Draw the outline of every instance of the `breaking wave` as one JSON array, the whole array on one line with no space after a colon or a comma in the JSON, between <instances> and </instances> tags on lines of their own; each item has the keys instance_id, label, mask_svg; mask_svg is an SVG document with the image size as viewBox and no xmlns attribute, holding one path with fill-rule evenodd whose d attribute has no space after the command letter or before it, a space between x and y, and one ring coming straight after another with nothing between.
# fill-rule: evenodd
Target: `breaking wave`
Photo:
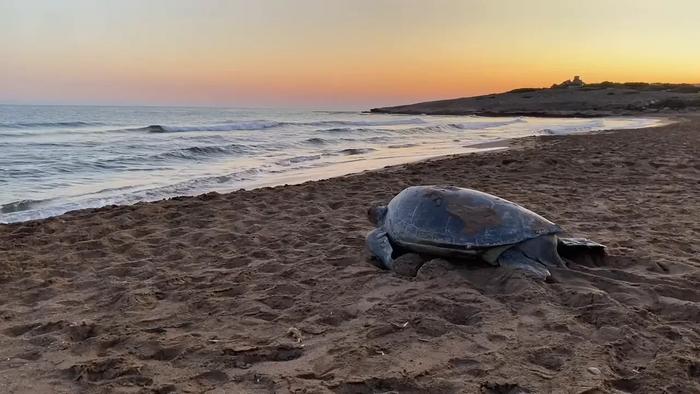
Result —
<instances>
[{"instance_id":1,"label":"breaking wave","mask_svg":"<svg viewBox=\"0 0 700 394\"><path fill-rule=\"evenodd\" d=\"M579 124L569 125L551 126L547 128L539 130L536 134L543 135L562 135L585 132L589 132L592 130L598 130L604 128L604 122L601 120L592 120Z\"/></svg>"},{"instance_id":2,"label":"breaking wave","mask_svg":"<svg viewBox=\"0 0 700 394\"><path fill-rule=\"evenodd\" d=\"M55 128L78 127L99 126L105 124L98 122L89 122L76 121L72 122L30 122L8 123L0 123L0 128L7 129L16 129L39 128Z\"/></svg>"},{"instance_id":3,"label":"breaking wave","mask_svg":"<svg viewBox=\"0 0 700 394\"><path fill-rule=\"evenodd\" d=\"M376 149L372 148L347 148L349 149L345 149L338 151L338 153L346 155L357 155L367 153L374 151L376 151Z\"/></svg>"},{"instance_id":4,"label":"breaking wave","mask_svg":"<svg viewBox=\"0 0 700 394\"><path fill-rule=\"evenodd\" d=\"M304 141L306 142L317 145L322 145L327 143L326 139L315 137L311 138L309 138Z\"/></svg>"},{"instance_id":5,"label":"breaking wave","mask_svg":"<svg viewBox=\"0 0 700 394\"><path fill-rule=\"evenodd\" d=\"M153 125L131 130L140 131L146 131L152 133L171 133L178 132L201 131L227 131L250 130L261 130L280 126L284 123L272 121L244 121L242 122L234 122L208 125L188 126L173 126Z\"/></svg>"},{"instance_id":6,"label":"breaking wave","mask_svg":"<svg viewBox=\"0 0 700 394\"><path fill-rule=\"evenodd\" d=\"M50 200L36 200L27 199L15 201L1 205L0 206L0 213L10 213L24 211L31 209L44 202Z\"/></svg>"},{"instance_id":7,"label":"breaking wave","mask_svg":"<svg viewBox=\"0 0 700 394\"><path fill-rule=\"evenodd\" d=\"M510 120L487 122L480 122L458 123L452 123L448 126L458 129L463 130L474 130L487 129L496 127L500 127L509 125L514 124L526 122L523 118L517 118L516 119Z\"/></svg>"},{"instance_id":8,"label":"breaking wave","mask_svg":"<svg viewBox=\"0 0 700 394\"><path fill-rule=\"evenodd\" d=\"M319 126L328 126L332 125L345 126L365 126L369 127L374 126L383 126L423 124L428 123L424 120L419 118L408 118L404 119L392 119L386 120L364 121L324 121L305 123L297 123L298 125Z\"/></svg>"},{"instance_id":9,"label":"breaking wave","mask_svg":"<svg viewBox=\"0 0 700 394\"><path fill-rule=\"evenodd\" d=\"M395 149L413 147L418 146L418 144L410 143L405 143L407 144L402 144L388 145L387 148L391 149Z\"/></svg>"},{"instance_id":10,"label":"breaking wave","mask_svg":"<svg viewBox=\"0 0 700 394\"><path fill-rule=\"evenodd\" d=\"M262 130L284 126L317 127L328 127L337 126L336 128L325 130L330 132L337 131L347 131L351 130L355 131L352 126L370 127L377 126L412 125L413 124L425 124L426 122L419 118L412 118L410 119L397 119L373 121L328 121L306 122L282 122L262 120L244 121L228 121L217 124L198 125L176 126L159 125L157 124L135 129L128 129L131 131L144 131L152 133L168 133L198 131L227 131L250 130Z\"/></svg>"},{"instance_id":11,"label":"breaking wave","mask_svg":"<svg viewBox=\"0 0 700 394\"><path fill-rule=\"evenodd\" d=\"M316 154L318 155L312 155L298 156L287 159L281 160L276 162L276 164L284 166L290 166L290 165L309 161L313 161L321 159L321 154Z\"/></svg>"},{"instance_id":12,"label":"breaking wave","mask_svg":"<svg viewBox=\"0 0 700 394\"><path fill-rule=\"evenodd\" d=\"M195 146L158 154L151 157L153 159L176 159L195 160L209 157L217 155L223 155L240 154L247 151L246 147L238 144L231 144L223 146Z\"/></svg>"}]
</instances>

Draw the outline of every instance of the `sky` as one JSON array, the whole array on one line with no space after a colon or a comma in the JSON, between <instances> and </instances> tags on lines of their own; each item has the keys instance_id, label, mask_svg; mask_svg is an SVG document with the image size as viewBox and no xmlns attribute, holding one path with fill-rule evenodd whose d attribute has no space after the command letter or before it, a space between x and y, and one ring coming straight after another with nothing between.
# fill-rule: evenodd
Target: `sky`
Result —
<instances>
[{"instance_id":1,"label":"sky","mask_svg":"<svg viewBox=\"0 0 700 394\"><path fill-rule=\"evenodd\" d=\"M198 105L272 107L362 108L498 92L519 87L544 87L580 74L585 81L700 82L700 0L422 0L114 0L0 0L0 103L159 105Z\"/></svg>"}]
</instances>

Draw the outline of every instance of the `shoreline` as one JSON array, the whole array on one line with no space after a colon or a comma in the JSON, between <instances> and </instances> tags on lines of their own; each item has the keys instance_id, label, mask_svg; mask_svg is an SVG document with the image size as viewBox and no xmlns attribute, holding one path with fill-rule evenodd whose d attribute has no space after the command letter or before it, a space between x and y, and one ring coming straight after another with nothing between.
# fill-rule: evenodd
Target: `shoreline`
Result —
<instances>
[{"instance_id":1,"label":"shoreline","mask_svg":"<svg viewBox=\"0 0 700 394\"><path fill-rule=\"evenodd\" d=\"M455 393L520 389L532 392L690 392L699 391L700 349L700 250L697 240L700 206L696 190L700 180L700 117L658 127L560 136L524 137L509 149L430 160L295 185L219 193L78 211L42 220L0 225L0 344L7 355L0 360L0 387L9 392L146 391L304 392L332 393L393 391ZM408 185L449 184L477 189L514 201L561 225L570 235L588 238L608 245L608 255L602 262L576 258L567 268L553 269L554 283L540 283L494 266L455 265L423 278L409 279L376 268L367 261L363 238L372 227L364 215L372 201L387 200Z\"/></svg>"},{"instance_id":2,"label":"shoreline","mask_svg":"<svg viewBox=\"0 0 700 394\"><path fill-rule=\"evenodd\" d=\"M371 171L381 171L389 167L407 165L425 161L452 158L462 155L476 154L510 148L517 141L524 138L532 138L537 136L526 136L522 137L508 137L493 141L471 143L461 146L460 151L454 153L438 154L422 151L408 157L407 155L361 159L365 168L353 170L349 164L344 162L332 163L322 167L301 169L292 174L268 174L267 178L244 182L242 187L228 188L195 194L178 195L153 200L148 199L130 204L109 204L98 207L88 207L69 210L59 214L50 216L18 221L0 222L0 226L9 224L48 219L79 211L94 210L109 206L130 206L135 204L156 202L174 198L193 197L213 192L223 194L234 192L238 190L252 190L260 188L284 186L361 174ZM620 130L638 130L659 127L680 121L685 118L681 116L628 116L634 119L655 119L659 123L646 127ZM565 135L593 134L612 130L595 130L582 133L578 132L572 132ZM22 210L8 213L21 213ZM430 116L443 116L441 115L426 115ZM619 116L609 117L618 118Z\"/></svg>"}]
</instances>

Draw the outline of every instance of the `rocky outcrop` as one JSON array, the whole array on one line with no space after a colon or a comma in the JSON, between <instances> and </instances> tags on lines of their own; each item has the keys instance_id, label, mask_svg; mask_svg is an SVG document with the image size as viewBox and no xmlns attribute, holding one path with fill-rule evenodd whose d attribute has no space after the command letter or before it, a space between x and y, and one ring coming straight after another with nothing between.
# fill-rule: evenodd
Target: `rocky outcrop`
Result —
<instances>
[{"instance_id":1,"label":"rocky outcrop","mask_svg":"<svg viewBox=\"0 0 700 394\"><path fill-rule=\"evenodd\" d=\"M580 77L581 76L574 76L573 80L567 80L559 84L554 84L550 87L553 89L560 88L578 88L582 87L586 85Z\"/></svg>"}]
</instances>

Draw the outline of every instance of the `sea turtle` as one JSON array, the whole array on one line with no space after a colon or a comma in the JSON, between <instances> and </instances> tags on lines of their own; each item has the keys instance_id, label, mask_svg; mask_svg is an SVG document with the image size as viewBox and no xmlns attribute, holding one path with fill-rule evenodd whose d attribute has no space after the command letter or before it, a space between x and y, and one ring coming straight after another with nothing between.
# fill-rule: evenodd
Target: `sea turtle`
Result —
<instances>
[{"instance_id":1,"label":"sea turtle","mask_svg":"<svg viewBox=\"0 0 700 394\"><path fill-rule=\"evenodd\" d=\"M489 263L520 270L529 275L541 279L548 279L551 275L548 267L566 267L565 263L558 253L558 249L603 251L605 246L586 239L557 237L563 231L558 225L523 207L507 200L479 191L451 186L412 186L403 190L386 205L374 204L368 211L369 219L377 228L367 235L367 247L381 269L392 269L395 259L401 254L411 252L423 255L452 258L479 257Z\"/></svg>"}]
</instances>

